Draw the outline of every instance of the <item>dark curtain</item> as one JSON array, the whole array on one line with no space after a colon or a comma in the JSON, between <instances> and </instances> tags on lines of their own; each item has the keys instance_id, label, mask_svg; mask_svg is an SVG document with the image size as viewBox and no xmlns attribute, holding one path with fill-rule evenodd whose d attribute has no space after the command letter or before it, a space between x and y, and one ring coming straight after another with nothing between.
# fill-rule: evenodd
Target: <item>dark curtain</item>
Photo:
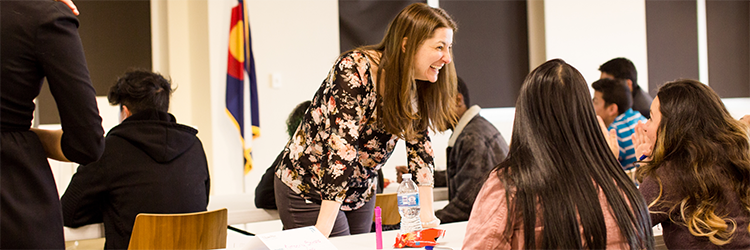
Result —
<instances>
[{"instance_id":1,"label":"dark curtain","mask_svg":"<svg viewBox=\"0 0 750 250\"><path fill-rule=\"evenodd\" d=\"M78 17L80 24L78 31L81 38L91 79L98 96L106 96L111 85L129 68L137 68L152 69L152 62L150 1L134 0L113 0L109 1L87 0L78 0L74 2L82 14ZM46 82L38 98L39 119L41 124L55 124L60 123L56 105Z\"/></svg>"},{"instance_id":2,"label":"dark curtain","mask_svg":"<svg viewBox=\"0 0 750 250\"><path fill-rule=\"evenodd\" d=\"M419 2L426 3L426 1L410 0L339 0L339 7L340 49L342 53L360 46L367 45L376 44L381 41L390 22L403 8L413 3Z\"/></svg>"},{"instance_id":3,"label":"dark curtain","mask_svg":"<svg viewBox=\"0 0 750 250\"><path fill-rule=\"evenodd\" d=\"M529 71L528 62L527 8L525 0L491 1L478 0L474 1L442 0L438 4L451 15L458 24L459 30L454 36L454 58L459 76L465 80L470 90L472 102L485 108L514 106L517 95L524 78ZM380 42L390 22L400 10L412 3L426 1L389 0L385 1L361 0L339 0L341 53L362 45L376 44Z\"/></svg>"},{"instance_id":4,"label":"dark curtain","mask_svg":"<svg viewBox=\"0 0 750 250\"><path fill-rule=\"evenodd\" d=\"M679 1L646 0L646 10L648 65L648 87L639 82L641 88L648 88L648 92L652 97L656 95L658 88L666 82L681 78L699 79L697 24L697 9L695 0Z\"/></svg>"},{"instance_id":5,"label":"dark curtain","mask_svg":"<svg viewBox=\"0 0 750 250\"><path fill-rule=\"evenodd\" d=\"M750 97L750 1L706 1L707 37L708 56L709 84L722 98L741 97Z\"/></svg>"},{"instance_id":6,"label":"dark curtain","mask_svg":"<svg viewBox=\"0 0 750 250\"><path fill-rule=\"evenodd\" d=\"M479 104L482 108L503 107L513 107L524 79L529 72L529 60L527 14L527 4L525 0L488 1L484 0L440 0L440 7L446 10L458 24L458 31L454 36L454 57L457 73L466 83L470 93L472 104Z\"/></svg>"}]
</instances>

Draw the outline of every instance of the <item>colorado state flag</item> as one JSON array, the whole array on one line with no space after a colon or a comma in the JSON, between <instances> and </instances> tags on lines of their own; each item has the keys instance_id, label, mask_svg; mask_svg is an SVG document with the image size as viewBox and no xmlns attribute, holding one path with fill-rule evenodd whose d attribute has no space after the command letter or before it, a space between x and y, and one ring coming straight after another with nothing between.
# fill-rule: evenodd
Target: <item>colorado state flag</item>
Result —
<instances>
[{"instance_id":1,"label":"colorado state flag","mask_svg":"<svg viewBox=\"0 0 750 250\"><path fill-rule=\"evenodd\" d=\"M252 127L250 136L251 140L260 135L256 78L254 60L251 48L251 40L249 26L245 14L245 10L243 0L238 0L238 4L232 8L232 12L230 26L226 94L226 108L228 115L240 132L240 139L243 145L244 167L244 173L247 174L252 168L252 158L251 156L252 148L247 145L245 141L244 110L244 96L245 74L248 76L250 91L250 107L251 123Z\"/></svg>"}]
</instances>

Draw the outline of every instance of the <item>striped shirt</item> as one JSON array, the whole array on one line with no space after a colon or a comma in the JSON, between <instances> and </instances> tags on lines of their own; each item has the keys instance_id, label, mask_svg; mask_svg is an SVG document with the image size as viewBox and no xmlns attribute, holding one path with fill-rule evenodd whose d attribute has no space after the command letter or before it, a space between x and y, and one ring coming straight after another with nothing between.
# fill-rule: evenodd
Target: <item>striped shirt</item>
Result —
<instances>
[{"instance_id":1,"label":"striped shirt","mask_svg":"<svg viewBox=\"0 0 750 250\"><path fill-rule=\"evenodd\" d=\"M635 127L639 121L644 121L648 120L638 112L635 111L631 108L624 113L617 116L613 122L612 122L607 130L616 129L620 151L618 159L624 170L629 170L633 168L637 158L635 154L635 148L632 141L632 136L635 131Z\"/></svg>"}]
</instances>

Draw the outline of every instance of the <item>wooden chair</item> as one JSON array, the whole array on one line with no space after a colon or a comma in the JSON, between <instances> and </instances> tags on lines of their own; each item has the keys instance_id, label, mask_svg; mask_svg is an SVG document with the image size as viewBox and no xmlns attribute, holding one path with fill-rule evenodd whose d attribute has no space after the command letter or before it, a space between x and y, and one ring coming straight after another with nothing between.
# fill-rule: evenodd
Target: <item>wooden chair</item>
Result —
<instances>
[{"instance_id":1,"label":"wooden chair","mask_svg":"<svg viewBox=\"0 0 750 250\"><path fill-rule=\"evenodd\" d=\"M137 215L134 225L129 244L129 249L211 249L226 248L227 230L227 209L223 208L217 210L202 212L179 214L150 214L142 213Z\"/></svg>"},{"instance_id":2,"label":"wooden chair","mask_svg":"<svg viewBox=\"0 0 750 250\"><path fill-rule=\"evenodd\" d=\"M397 193L386 193L382 194L376 194L376 202L375 206L381 206L381 217L383 225L395 225L400 223L401 218L398 209L398 200ZM374 214L373 216L373 222L374 220Z\"/></svg>"}]
</instances>

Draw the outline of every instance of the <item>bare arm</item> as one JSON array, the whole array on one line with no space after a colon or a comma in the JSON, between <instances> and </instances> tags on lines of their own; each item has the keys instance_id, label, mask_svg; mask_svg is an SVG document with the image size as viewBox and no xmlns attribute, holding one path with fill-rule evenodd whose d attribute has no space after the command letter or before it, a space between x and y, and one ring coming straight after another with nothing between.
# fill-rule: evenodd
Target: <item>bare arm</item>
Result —
<instances>
[{"instance_id":1,"label":"bare arm","mask_svg":"<svg viewBox=\"0 0 750 250\"><path fill-rule=\"evenodd\" d=\"M44 148L47 157L56 160L60 161L71 162L65 156L62 151L61 145L61 141L63 132L62 130L47 130L34 128L30 128L31 131L37 134Z\"/></svg>"},{"instance_id":2,"label":"bare arm","mask_svg":"<svg viewBox=\"0 0 750 250\"><path fill-rule=\"evenodd\" d=\"M440 225L440 221L435 215L433 207L433 186L419 185L420 211L420 217L422 224L422 228L431 228L436 227Z\"/></svg>"},{"instance_id":3,"label":"bare arm","mask_svg":"<svg viewBox=\"0 0 750 250\"><path fill-rule=\"evenodd\" d=\"M336 220L341 204L342 203L334 201L328 200L323 200L320 209L319 213L315 227L326 237L329 237Z\"/></svg>"}]
</instances>

